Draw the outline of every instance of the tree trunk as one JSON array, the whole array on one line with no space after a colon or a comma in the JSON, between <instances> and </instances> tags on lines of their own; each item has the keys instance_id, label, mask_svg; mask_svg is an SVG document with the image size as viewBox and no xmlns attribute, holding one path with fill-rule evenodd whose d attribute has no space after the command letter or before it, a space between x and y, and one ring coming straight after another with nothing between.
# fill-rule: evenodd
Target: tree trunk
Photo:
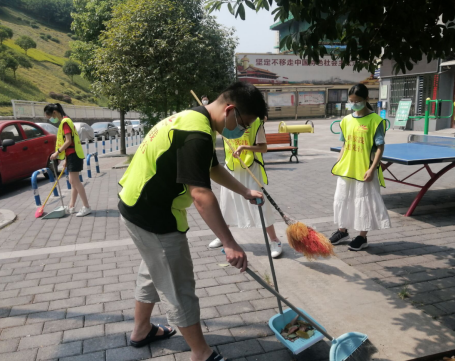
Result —
<instances>
[{"instance_id":1,"label":"tree trunk","mask_svg":"<svg viewBox=\"0 0 455 361\"><path fill-rule=\"evenodd\" d=\"M125 155L126 154L125 139L125 133L126 135L125 128L125 114L126 112L122 109L120 109L120 124L121 132L120 136L121 140L120 149L120 153Z\"/></svg>"}]
</instances>

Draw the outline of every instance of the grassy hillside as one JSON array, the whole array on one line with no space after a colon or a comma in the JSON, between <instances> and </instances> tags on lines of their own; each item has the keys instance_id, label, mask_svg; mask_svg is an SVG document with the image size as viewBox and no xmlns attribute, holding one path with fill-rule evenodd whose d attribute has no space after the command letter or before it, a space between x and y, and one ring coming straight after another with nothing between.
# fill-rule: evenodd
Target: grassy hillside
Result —
<instances>
[{"instance_id":1,"label":"grassy hillside","mask_svg":"<svg viewBox=\"0 0 455 361\"><path fill-rule=\"evenodd\" d=\"M29 69L18 68L17 79L14 79L12 71L7 70L5 79L0 81L0 115L12 115L11 99L36 101L57 102L48 96L50 92L71 95L73 105L106 105L105 99L96 99L90 92L90 83L79 76L74 76L74 83L63 73L62 68L64 64L68 59L64 57L66 51L70 49L71 34L67 34L55 29L49 28L30 16L13 9L5 7L0 7L0 24L11 28L14 34L12 39L4 40L4 45L21 53L25 52L13 42L22 35L30 36L37 44L37 48L28 50L29 59L33 64L33 68ZM29 24L34 21L34 28Z\"/></svg>"}]
</instances>

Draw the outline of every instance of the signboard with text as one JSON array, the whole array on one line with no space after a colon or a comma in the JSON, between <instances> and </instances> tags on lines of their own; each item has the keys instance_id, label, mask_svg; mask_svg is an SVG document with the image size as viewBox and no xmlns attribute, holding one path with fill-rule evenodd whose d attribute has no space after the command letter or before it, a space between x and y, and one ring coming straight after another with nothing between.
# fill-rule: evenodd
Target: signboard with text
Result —
<instances>
[{"instance_id":1,"label":"signboard with text","mask_svg":"<svg viewBox=\"0 0 455 361\"><path fill-rule=\"evenodd\" d=\"M363 83L367 85L379 85L378 80L373 78L372 74L365 70L358 72L353 70L353 63L349 64L343 69L341 69L341 60L333 60L329 57L325 57L317 63L313 61L309 63L307 60L303 59L296 55L280 54L243 54L236 54L236 60L237 76L238 80L248 82L254 84L288 84L311 85L350 85L358 83Z\"/></svg>"},{"instance_id":2,"label":"signboard with text","mask_svg":"<svg viewBox=\"0 0 455 361\"><path fill-rule=\"evenodd\" d=\"M306 92L299 92L299 105L316 105L325 104L325 91L310 91Z\"/></svg>"},{"instance_id":3,"label":"signboard with text","mask_svg":"<svg viewBox=\"0 0 455 361\"><path fill-rule=\"evenodd\" d=\"M409 116L409 114L412 104L412 100L410 99L401 99L398 105L394 122L394 127L406 127Z\"/></svg>"}]
</instances>

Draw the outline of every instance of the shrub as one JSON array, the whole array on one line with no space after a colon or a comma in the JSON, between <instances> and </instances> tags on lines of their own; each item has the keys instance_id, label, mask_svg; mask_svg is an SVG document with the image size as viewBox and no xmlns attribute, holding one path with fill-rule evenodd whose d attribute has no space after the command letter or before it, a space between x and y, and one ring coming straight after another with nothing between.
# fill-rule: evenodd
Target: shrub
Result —
<instances>
[{"instance_id":1,"label":"shrub","mask_svg":"<svg viewBox=\"0 0 455 361\"><path fill-rule=\"evenodd\" d=\"M76 90L76 93L79 94L82 92L80 90Z\"/></svg>"},{"instance_id":2,"label":"shrub","mask_svg":"<svg viewBox=\"0 0 455 361\"><path fill-rule=\"evenodd\" d=\"M63 95L62 101L66 102L67 103L71 103L72 101L71 97L70 97L66 95L64 97Z\"/></svg>"},{"instance_id":3,"label":"shrub","mask_svg":"<svg viewBox=\"0 0 455 361\"><path fill-rule=\"evenodd\" d=\"M69 58L71 56L72 52L71 50L66 50L68 51L65 51L64 57L67 58Z\"/></svg>"},{"instance_id":4,"label":"shrub","mask_svg":"<svg viewBox=\"0 0 455 361\"><path fill-rule=\"evenodd\" d=\"M78 94L79 95L74 96L74 98L78 100L82 100L84 98L82 96Z\"/></svg>"},{"instance_id":5,"label":"shrub","mask_svg":"<svg viewBox=\"0 0 455 361\"><path fill-rule=\"evenodd\" d=\"M50 39L53 37L49 34L48 34L45 36L49 39Z\"/></svg>"},{"instance_id":6,"label":"shrub","mask_svg":"<svg viewBox=\"0 0 455 361\"><path fill-rule=\"evenodd\" d=\"M78 37L76 35L72 35L71 38L73 40L78 40Z\"/></svg>"},{"instance_id":7,"label":"shrub","mask_svg":"<svg viewBox=\"0 0 455 361\"><path fill-rule=\"evenodd\" d=\"M60 43L60 40L56 38L51 37L50 40L56 43Z\"/></svg>"},{"instance_id":8,"label":"shrub","mask_svg":"<svg viewBox=\"0 0 455 361\"><path fill-rule=\"evenodd\" d=\"M56 99L61 100L63 100L64 96L64 95L59 93L57 94L56 95Z\"/></svg>"},{"instance_id":9,"label":"shrub","mask_svg":"<svg viewBox=\"0 0 455 361\"><path fill-rule=\"evenodd\" d=\"M65 95L67 95L71 97L75 96L74 95L74 92L70 89L67 90Z\"/></svg>"},{"instance_id":10,"label":"shrub","mask_svg":"<svg viewBox=\"0 0 455 361\"><path fill-rule=\"evenodd\" d=\"M67 36L71 37L73 34L71 33L67 33Z\"/></svg>"},{"instance_id":11,"label":"shrub","mask_svg":"<svg viewBox=\"0 0 455 361\"><path fill-rule=\"evenodd\" d=\"M22 18L21 17L17 17L17 20L22 21Z\"/></svg>"},{"instance_id":12,"label":"shrub","mask_svg":"<svg viewBox=\"0 0 455 361\"><path fill-rule=\"evenodd\" d=\"M38 29L41 27L37 26L39 25L33 24L30 26L34 29Z\"/></svg>"},{"instance_id":13,"label":"shrub","mask_svg":"<svg viewBox=\"0 0 455 361\"><path fill-rule=\"evenodd\" d=\"M44 35L40 35L40 38L45 41L48 41L48 37L47 39L46 35L42 34Z\"/></svg>"},{"instance_id":14,"label":"shrub","mask_svg":"<svg viewBox=\"0 0 455 361\"><path fill-rule=\"evenodd\" d=\"M64 86L66 84L64 82L60 82L60 85Z\"/></svg>"},{"instance_id":15,"label":"shrub","mask_svg":"<svg viewBox=\"0 0 455 361\"><path fill-rule=\"evenodd\" d=\"M53 99L57 99L56 95L57 96L58 95L54 92L50 92L49 95L49 97Z\"/></svg>"}]
</instances>

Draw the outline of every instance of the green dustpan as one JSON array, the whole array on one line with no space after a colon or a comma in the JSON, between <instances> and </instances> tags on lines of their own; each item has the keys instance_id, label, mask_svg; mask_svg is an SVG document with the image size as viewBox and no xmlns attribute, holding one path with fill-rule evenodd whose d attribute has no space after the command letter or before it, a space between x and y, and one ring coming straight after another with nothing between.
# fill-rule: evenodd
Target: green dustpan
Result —
<instances>
[{"instance_id":1,"label":"green dustpan","mask_svg":"<svg viewBox=\"0 0 455 361\"><path fill-rule=\"evenodd\" d=\"M62 206L55 209L49 213L45 215L42 219L52 219L61 218L65 217L66 213L63 201L62 194L59 184L59 179L57 176L57 185L61 202ZM55 174L58 174L58 171L57 166L55 162L53 162L54 170L55 170Z\"/></svg>"},{"instance_id":2,"label":"green dustpan","mask_svg":"<svg viewBox=\"0 0 455 361\"><path fill-rule=\"evenodd\" d=\"M50 219L63 218L66 214L65 208L62 206L60 206L47 214L41 219Z\"/></svg>"}]
</instances>

